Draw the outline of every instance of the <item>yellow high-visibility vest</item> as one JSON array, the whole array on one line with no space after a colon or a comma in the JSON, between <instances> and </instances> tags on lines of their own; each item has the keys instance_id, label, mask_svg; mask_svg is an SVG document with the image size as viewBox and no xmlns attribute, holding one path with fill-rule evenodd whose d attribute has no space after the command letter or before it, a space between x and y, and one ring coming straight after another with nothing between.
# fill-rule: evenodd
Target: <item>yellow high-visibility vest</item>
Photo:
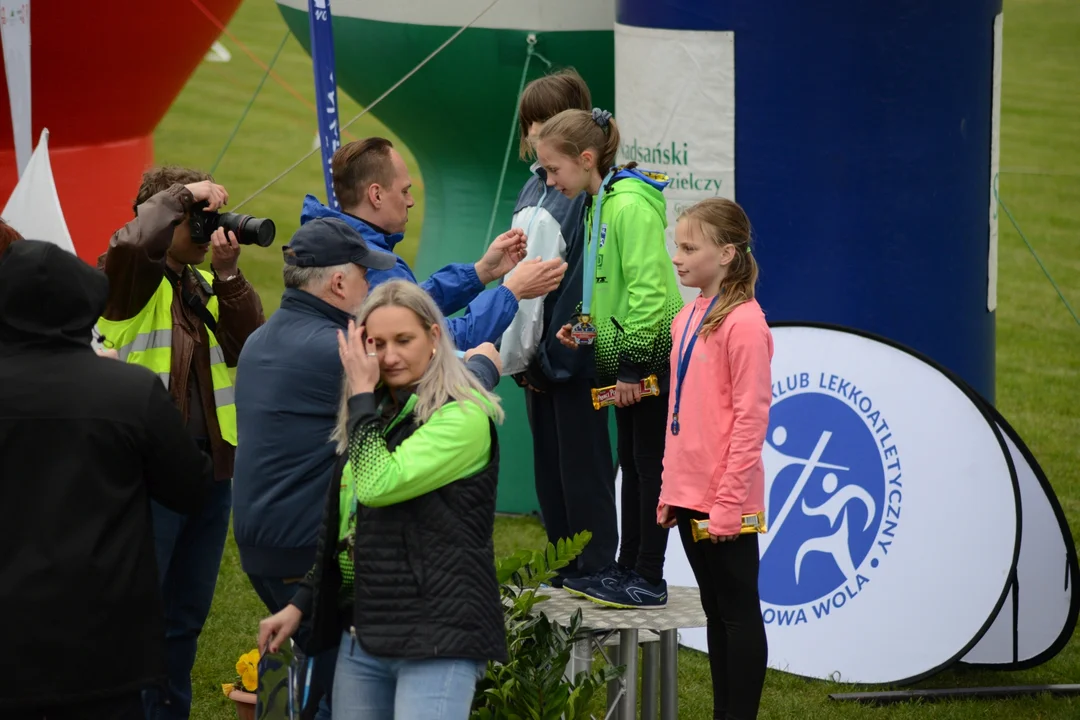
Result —
<instances>
[{"instance_id":1,"label":"yellow high-visibility vest","mask_svg":"<svg viewBox=\"0 0 1080 720\"><path fill-rule=\"evenodd\" d=\"M167 277L163 277L158 289L138 314L127 320L113 321L100 317L97 324L97 333L105 337L105 346L117 350L121 361L143 366L156 373L168 390L170 380L173 330L172 314L173 288ZM216 414L222 437L226 442L235 447L237 440L235 397L222 349L214 333L207 327L209 342L210 367ZM216 322L219 317L219 302L217 296L211 296L206 307ZM208 283L212 283L213 276L208 272L197 270Z\"/></svg>"}]
</instances>

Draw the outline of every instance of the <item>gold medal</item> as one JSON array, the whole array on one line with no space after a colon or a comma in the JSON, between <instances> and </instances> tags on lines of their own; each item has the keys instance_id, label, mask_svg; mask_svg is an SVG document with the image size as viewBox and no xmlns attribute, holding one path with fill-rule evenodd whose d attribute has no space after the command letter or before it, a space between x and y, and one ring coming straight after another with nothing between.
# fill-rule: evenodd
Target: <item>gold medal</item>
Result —
<instances>
[{"instance_id":1,"label":"gold medal","mask_svg":"<svg viewBox=\"0 0 1080 720\"><path fill-rule=\"evenodd\" d=\"M590 314L582 314L578 316L578 322L572 327L571 336L580 345L592 345L595 341L597 332L595 327L591 322Z\"/></svg>"}]
</instances>

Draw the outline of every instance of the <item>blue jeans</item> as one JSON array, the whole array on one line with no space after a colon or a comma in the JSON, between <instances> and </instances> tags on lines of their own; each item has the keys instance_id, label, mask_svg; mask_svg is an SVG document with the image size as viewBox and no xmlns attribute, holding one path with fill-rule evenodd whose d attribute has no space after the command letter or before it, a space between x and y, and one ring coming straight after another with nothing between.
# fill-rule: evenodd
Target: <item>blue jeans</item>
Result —
<instances>
[{"instance_id":1,"label":"blue jeans","mask_svg":"<svg viewBox=\"0 0 1080 720\"><path fill-rule=\"evenodd\" d=\"M191 673L195 660L198 639L211 607L228 528L231 506L231 481L216 482L204 506L192 515L179 514L155 502L151 503L155 548L164 604L166 640L167 688L152 688L142 693L147 720L187 720L190 714L192 694Z\"/></svg>"},{"instance_id":2,"label":"blue jeans","mask_svg":"<svg viewBox=\"0 0 1080 720\"><path fill-rule=\"evenodd\" d=\"M330 692L333 686L334 669L337 653L337 648L314 656L311 686L312 697L321 695L317 712L315 716L316 720L329 720L331 716L331 707ZM276 614L288 605L299 586L298 582L292 579L288 582L283 578L253 575L249 574L249 579L257 594L264 603L271 614ZM304 639L298 632L297 645L293 649L293 653L302 672L306 670L306 658L301 649Z\"/></svg>"},{"instance_id":3,"label":"blue jeans","mask_svg":"<svg viewBox=\"0 0 1080 720\"><path fill-rule=\"evenodd\" d=\"M374 657L368 653L345 631L339 646L333 693L333 715L336 720L467 720L470 715L476 684L486 670L486 662L466 659L442 658L426 660L400 660Z\"/></svg>"}]
</instances>

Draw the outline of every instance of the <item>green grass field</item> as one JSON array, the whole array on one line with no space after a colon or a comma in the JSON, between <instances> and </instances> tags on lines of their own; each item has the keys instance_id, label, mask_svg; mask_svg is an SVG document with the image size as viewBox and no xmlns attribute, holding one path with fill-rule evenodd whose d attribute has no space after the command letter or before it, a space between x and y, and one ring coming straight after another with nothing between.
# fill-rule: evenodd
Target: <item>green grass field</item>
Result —
<instances>
[{"instance_id":1,"label":"green grass field","mask_svg":"<svg viewBox=\"0 0 1080 720\"><path fill-rule=\"evenodd\" d=\"M1074 306L1080 306L1080 22L1080 4L1072 0L1005 0L1001 196ZM997 324L998 407L1023 436L1050 478L1075 532L1080 532L1080 331L1004 214L1000 226L1000 267ZM234 57L227 63L203 62L156 131L156 161L211 168L264 72L231 39L221 38ZM315 112L271 79L258 97L214 175L230 192L233 206L310 150L316 134ZM874 710L831 702L827 695L847 688L769 671L761 718L1009 718L1080 718L1080 699L1043 698L902 705ZM242 571L231 536L220 573L213 609L203 635L194 674L195 692L194 719L221 720L235 716L219 685L232 679L235 658L253 647L257 622L265 613ZM950 687L1067 683L1080 681L1080 632L1055 659L1035 669L1017 673L993 673L954 669L929 679L917 687ZM280 238L289 238L298 225L301 200L305 193L325 194L318 153L242 210L275 219ZM268 63L287 30L271 0L247 0L229 25L230 32ZM709 717L712 708L706 657L683 650L679 674L681 718ZM277 308L281 289L279 249L244 248L241 266L260 292L268 313ZM274 70L308 100L314 96L310 61L294 38L289 38ZM543 531L533 519L499 518L495 543L500 553L543 542ZM418 201L403 250L407 257L415 250L423 213L423 183L409 154ZM390 132L368 115L347 130L354 138ZM343 118L352 118L361 109L345 95L340 97ZM930 240L914 252L938 252L939 244Z\"/></svg>"}]
</instances>

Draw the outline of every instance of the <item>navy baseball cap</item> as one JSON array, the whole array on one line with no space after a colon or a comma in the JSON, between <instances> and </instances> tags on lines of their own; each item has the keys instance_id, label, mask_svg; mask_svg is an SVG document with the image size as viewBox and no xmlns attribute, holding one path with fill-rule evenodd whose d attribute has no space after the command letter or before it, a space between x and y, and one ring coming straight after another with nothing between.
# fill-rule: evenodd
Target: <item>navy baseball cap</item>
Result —
<instances>
[{"instance_id":1,"label":"navy baseball cap","mask_svg":"<svg viewBox=\"0 0 1080 720\"><path fill-rule=\"evenodd\" d=\"M342 220L335 218L317 218L301 226L283 249L285 264L303 267L328 267L352 263L374 270L388 270L396 266L396 255L370 249L360 233Z\"/></svg>"}]
</instances>

